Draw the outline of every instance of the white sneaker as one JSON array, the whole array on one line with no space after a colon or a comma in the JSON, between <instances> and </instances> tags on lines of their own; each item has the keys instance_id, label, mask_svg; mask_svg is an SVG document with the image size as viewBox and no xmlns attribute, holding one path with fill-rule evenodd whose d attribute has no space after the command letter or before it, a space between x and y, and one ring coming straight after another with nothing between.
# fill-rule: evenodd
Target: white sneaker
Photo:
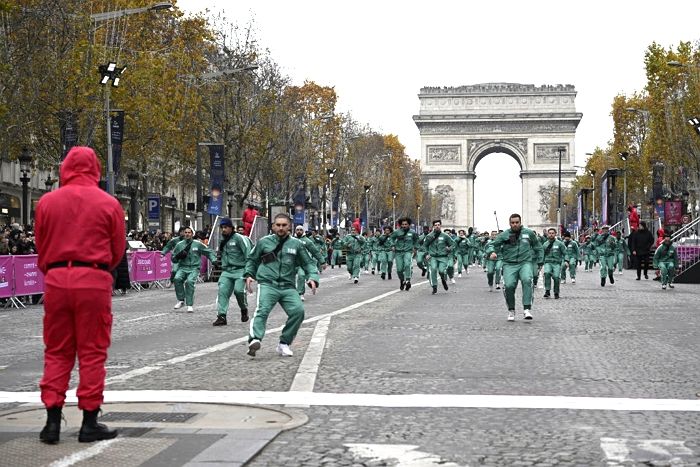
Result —
<instances>
[{"instance_id":1,"label":"white sneaker","mask_svg":"<svg viewBox=\"0 0 700 467\"><path fill-rule=\"evenodd\" d=\"M451 280L451 284L455 284L456 283L456 279L455 281L454 276Z\"/></svg>"},{"instance_id":2,"label":"white sneaker","mask_svg":"<svg viewBox=\"0 0 700 467\"><path fill-rule=\"evenodd\" d=\"M251 356L255 356L257 351L260 350L261 346L261 341L257 339L254 339L249 342L248 347L247 355Z\"/></svg>"},{"instance_id":3,"label":"white sneaker","mask_svg":"<svg viewBox=\"0 0 700 467\"><path fill-rule=\"evenodd\" d=\"M189 313L193 313L194 311L194 310L193 306L187 306L187 312Z\"/></svg>"},{"instance_id":4,"label":"white sneaker","mask_svg":"<svg viewBox=\"0 0 700 467\"><path fill-rule=\"evenodd\" d=\"M293 352L289 347L289 345L280 342L277 346L277 351L279 355L285 357L289 357L293 356Z\"/></svg>"},{"instance_id":5,"label":"white sneaker","mask_svg":"<svg viewBox=\"0 0 700 467\"><path fill-rule=\"evenodd\" d=\"M305 301L305 297L304 295L300 295L300 298L303 303Z\"/></svg>"},{"instance_id":6,"label":"white sneaker","mask_svg":"<svg viewBox=\"0 0 700 467\"><path fill-rule=\"evenodd\" d=\"M565 283L564 284L568 281L565 279L561 279L561 283Z\"/></svg>"},{"instance_id":7,"label":"white sneaker","mask_svg":"<svg viewBox=\"0 0 700 467\"><path fill-rule=\"evenodd\" d=\"M509 311L507 321L515 321L515 311Z\"/></svg>"},{"instance_id":8,"label":"white sneaker","mask_svg":"<svg viewBox=\"0 0 700 467\"><path fill-rule=\"evenodd\" d=\"M619 271L618 274L619 275L623 275L623 271Z\"/></svg>"},{"instance_id":9,"label":"white sneaker","mask_svg":"<svg viewBox=\"0 0 700 467\"><path fill-rule=\"evenodd\" d=\"M458 278L462 278L462 273L459 273L458 276Z\"/></svg>"},{"instance_id":10,"label":"white sneaker","mask_svg":"<svg viewBox=\"0 0 700 467\"><path fill-rule=\"evenodd\" d=\"M571 280L572 285L573 284L577 283L576 282L576 281L573 277Z\"/></svg>"},{"instance_id":11,"label":"white sneaker","mask_svg":"<svg viewBox=\"0 0 700 467\"><path fill-rule=\"evenodd\" d=\"M545 286L541 283L539 283L537 287L539 289L543 289L544 287Z\"/></svg>"},{"instance_id":12,"label":"white sneaker","mask_svg":"<svg viewBox=\"0 0 700 467\"><path fill-rule=\"evenodd\" d=\"M530 314L530 310L524 310L523 313L524 319L528 320L532 320L533 318L531 312Z\"/></svg>"},{"instance_id":13,"label":"white sneaker","mask_svg":"<svg viewBox=\"0 0 700 467\"><path fill-rule=\"evenodd\" d=\"M184 301L179 301L174 305L173 309L179 309L183 307L184 305Z\"/></svg>"}]
</instances>

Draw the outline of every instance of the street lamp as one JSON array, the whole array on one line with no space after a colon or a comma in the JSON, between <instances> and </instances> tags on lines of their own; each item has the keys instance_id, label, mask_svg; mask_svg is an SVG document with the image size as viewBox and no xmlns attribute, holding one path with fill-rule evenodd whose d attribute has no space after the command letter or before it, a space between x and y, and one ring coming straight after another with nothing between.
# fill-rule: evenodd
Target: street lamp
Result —
<instances>
[{"instance_id":1,"label":"street lamp","mask_svg":"<svg viewBox=\"0 0 700 467\"><path fill-rule=\"evenodd\" d=\"M20 180L22 184L22 222L23 226L27 226L29 217L28 212L29 203L28 198L28 184L30 180L29 173L31 169L32 161L32 157L27 147L24 147L19 158L20 170L22 173Z\"/></svg>"},{"instance_id":2,"label":"street lamp","mask_svg":"<svg viewBox=\"0 0 700 467\"><path fill-rule=\"evenodd\" d=\"M119 86L121 74L125 71L126 67L118 67L113 61L98 67L101 75L100 84L105 86L104 95L105 95L104 108L106 125L107 163L106 175L107 179L107 190L109 194L114 195L114 182L113 152L112 143L110 101L110 87L106 86L111 80L113 88Z\"/></svg>"},{"instance_id":3,"label":"street lamp","mask_svg":"<svg viewBox=\"0 0 700 467\"><path fill-rule=\"evenodd\" d=\"M693 126L695 130L699 135L700 133L700 118L696 117L691 117L693 118L688 119L688 123L692 126Z\"/></svg>"},{"instance_id":4,"label":"street lamp","mask_svg":"<svg viewBox=\"0 0 700 467\"><path fill-rule=\"evenodd\" d=\"M398 194L397 192L393 192L392 190L391 194L392 198L392 228L395 228L396 224L395 211L395 200Z\"/></svg>"},{"instance_id":5,"label":"street lamp","mask_svg":"<svg viewBox=\"0 0 700 467\"><path fill-rule=\"evenodd\" d=\"M568 230L567 225L568 225L567 220L567 206L568 206L566 202L564 202L563 205L563 219L562 234Z\"/></svg>"},{"instance_id":6,"label":"street lamp","mask_svg":"<svg viewBox=\"0 0 700 467\"><path fill-rule=\"evenodd\" d=\"M558 153L558 191L557 214L557 218L558 230L561 232L561 189L561 172L562 156L566 149L565 147L560 147L557 149Z\"/></svg>"},{"instance_id":7,"label":"street lamp","mask_svg":"<svg viewBox=\"0 0 700 467\"><path fill-rule=\"evenodd\" d=\"M52 190L53 186L56 182L57 180L52 178L50 174L49 174L47 178L44 182L44 183L46 187L46 191L48 192Z\"/></svg>"},{"instance_id":8,"label":"street lamp","mask_svg":"<svg viewBox=\"0 0 700 467\"><path fill-rule=\"evenodd\" d=\"M365 196L366 208L366 227L368 231L369 229L369 221L370 217L369 210L369 193L372 185L364 185Z\"/></svg>"},{"instance_id":9,"label":"street lamp","mask_svg":"<svg viewBox=\"0 0 700 467\"><path fill-rule=\"evenodd\" d=\"M623 209L626 209L627 205L627 162L629 155L629 153L625 151L618 153L618 156L623 162Z\"/></svg>"},{"instance_id":10,"label":"street lamp","mask_svg":"<svg viewBox=\"0 0 700 467\"><path fill-rule=\"evenodd\" d=\"M420 232L420 215L421 205L419 204L416 205L417 212L416 231L419 232Z\"/></svg>"},{"instance_id":11,"label":"street lamp","mask_svg":"<svg viewBox=\"0 0 700 467\"><path fill-rule=\"evenodd\" d=\"M139 174L133 171L130 171L127 176L129 189L130 203L129 217L130 221L130 230L137 230L137 207L136 198L139 179Z\"/></svg>"},{"instance_id":12,"label":"street lamp","mask_svg":"<svg viewBox=\"0 0 700 467\"><path fill-rule=\"evenodd\" d=\"M175 228L175 213L177 204L177 200L175 196L174 195L169 198L169 201L172 209L171 224L171 232L174 236Z\"/></svg>"},{"instance_id":13,"label":"street lamp","mask_svg":"<svg viewBox=\"0 0 700 467\"><path fill-rule=\"evenodd\" d=\"M332 187L332 180L335 174L337 169L333 168L327 168L326 170L329 180L329 189L331 202L329 212L330 210L330 222L324 222L324 232L327 236L328 232L327 224L333 225L333 203L334 197ZM326 205L324 208L324 216L325 218L325 213L328 208L328 199L327 201L328 195L325 200Z\"/></svg>"}]
</instances>

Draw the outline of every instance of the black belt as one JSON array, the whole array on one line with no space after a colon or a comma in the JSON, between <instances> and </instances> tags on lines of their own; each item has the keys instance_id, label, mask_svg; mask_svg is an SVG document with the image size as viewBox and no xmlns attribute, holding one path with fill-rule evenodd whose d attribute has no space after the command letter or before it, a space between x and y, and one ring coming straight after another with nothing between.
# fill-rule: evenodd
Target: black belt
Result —
<instances>
[{"instance_id":1,"label":"black belt","mask_svg":"<svg viewBox=\"0 0 700 467\"><path fill-rule=\"evenodd\" d=\"M65 267L86 267L99 269L107 271L110 269L107 264L98 263L94 263L79 261L62 261L49 264L47 268L48 269L60 268Z\"/></svg>"}]
</instances>

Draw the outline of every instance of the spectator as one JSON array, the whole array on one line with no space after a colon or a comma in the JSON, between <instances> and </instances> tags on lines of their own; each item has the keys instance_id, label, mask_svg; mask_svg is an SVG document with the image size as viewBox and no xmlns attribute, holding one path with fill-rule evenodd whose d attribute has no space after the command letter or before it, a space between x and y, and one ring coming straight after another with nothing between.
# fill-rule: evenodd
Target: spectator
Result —
<instances>
[{"instance_id":1,"label":"spectator","mask_svg":"<svg viewBox=\"0 0 700 467\"><path fill-rule=\"evenodd\" d=\"M259 215L258 211L253 204L248 204L242 215L242 219L244 228L244 236L250 236L250 235L255 217Z\"/></svg>"},{"instance_id":2,"label":"spectator","mask_svg":"<svg viewBox=\"0 0 700 467\"><path fill-rule=\"evenodd\" d=\"M646 222L640 222L638 229L632 232L628 240L629 248L632 253L632 258L637 270L637 276L636 280L640 280L642 269L643 269L645 279L648 279L649 258L654 239L652 234L647 228Z\"/></svg>"}]
</instances>

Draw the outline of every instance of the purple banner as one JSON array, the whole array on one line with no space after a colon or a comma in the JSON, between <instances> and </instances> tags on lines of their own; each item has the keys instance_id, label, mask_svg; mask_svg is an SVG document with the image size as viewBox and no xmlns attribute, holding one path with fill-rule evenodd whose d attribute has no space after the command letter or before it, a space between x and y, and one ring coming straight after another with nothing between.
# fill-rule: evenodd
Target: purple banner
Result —
<instances>
[{"instance_id":1,"label":"purple banner","mask_svg":"<svg viewBox=\"0 0 700 467\"><path fill-rule=\"evenodd\" d=\"M0 298L7 298L13 295L12 285L14 276L13 263L13 256L0 256Z\"/></svg>"},{"instance_id":2,"label":"purple banner","mask_svg":"<svg viewBox=\"0 0 700 467\"><path fill-rule=\"evenodd\" d=\"M155 252L146 252L136 251L132 253L131 262L131 267L130 271L132 280L135 282L148 282L156 280L156 275L155 273L156 269Z\"/></svg>"},{"instance_id":3,"label":"purple banner","mask_svg":"<svg viewBox=\"0 0 700 467\"><path fill-rule=\"evenodd\" d=\"M207 213L214 215L221 215L223 204L223 188L225 175L224 170L224 145L209 145L210 157L210 177L211 187Z\"/></svg>"},{"instance_id":4,"label":"purple banner","mask_svg":"<svg viewBox=\"0 0 700 467\"><path fill-rule=\"evenodd\" d=\"M44 292L44 277L37 265L38 255L23 255L14 257L14 270L15 286L14 295L19 296L40 294Z\"/></svg>"},{"instance_id":5,"label":"purple banner","mask_svg":"<svg viewBox=\"0 0 700 467\"><path fill-rule=\"evenodd\" d=\"M165 255L161 255L157 252L154 252L156 264L155 280L164 280L170 278L172 265L171 262L171 252L169 252Z\"/></svg>"}]
</instances>

